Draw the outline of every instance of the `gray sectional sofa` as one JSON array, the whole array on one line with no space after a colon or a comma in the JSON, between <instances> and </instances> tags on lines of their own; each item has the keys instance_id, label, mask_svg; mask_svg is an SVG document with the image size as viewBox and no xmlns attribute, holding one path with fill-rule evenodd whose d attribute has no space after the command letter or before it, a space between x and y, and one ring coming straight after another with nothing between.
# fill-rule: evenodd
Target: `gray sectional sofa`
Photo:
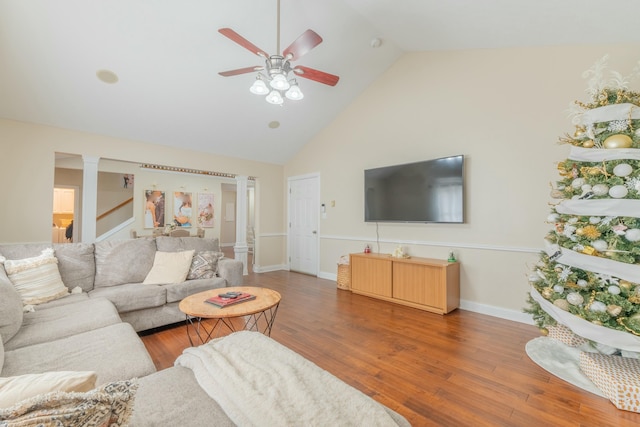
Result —
<instances>
[{"instance_id":1,"label":"gray sectional sofa","mask_svg":"<svg viewBox=\"0 0 640 427\"><path fill-rule=\"evenodd\" d=\"M176 307L181 297L209 288L242 284L242 264L232 260L221 260L219 272L221 277L205 280L186 281L181 290L174 285L146 285L140 284L151 267L155 249L165 252L194 249L198 251L217 249L217 240L194 238L158 238L98 243L94 245L78 244L54 245L62 279L69 288L79 286L85 291L36 306L35 311L23 313L22 299L0 265L0 377L6 377L57 371L94 371L97 375L96 387L114 381L137 378L138 386L130 426L234 426L221 406L201 388L192 370L181 366L158 371L136 331L184 320L184 316ZM25 244L21 245L0 245L0 254L9 259L18 259L37 255L46 245ZM406 419L385 407L395 421L393 425L408 426Z\"/></svg>"}]
</instances>

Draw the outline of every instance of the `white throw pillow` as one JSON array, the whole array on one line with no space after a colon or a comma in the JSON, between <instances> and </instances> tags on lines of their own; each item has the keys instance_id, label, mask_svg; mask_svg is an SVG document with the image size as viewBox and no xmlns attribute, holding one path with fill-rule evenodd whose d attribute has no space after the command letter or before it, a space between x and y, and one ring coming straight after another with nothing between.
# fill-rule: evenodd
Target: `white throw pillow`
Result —
<instances>
[{"instance_id":1,"label":"white throw pillow","mask_svg":"<svg viewBox=\"0 0 640 427\"><path fill-rule=\"evenodd\" d=\"M58 261L51 247L42 251L42 254L36 257L28 258L17 260L6 260L3 256L0 260L3 264L8 277L20 295L24 304L39 304L60 298L64 296L68 295L69 291L62 281L58 268Z\"/></svg>"},{"instance_id":2,"label":"white throw pillow","mask_svg":"<svg viewBox=\"0 0 640 427\"><path fill-rule=\"evenodd\" d=\"M185 281L191 265L194 252L193 250L178 252L156 252L153 265L142 284L170 284L181 283Z\"/></svg>"},{"instance_id":3,"label":"white throw pillow","mask_svg":"<svg viewBox=\"0 0 640 427\"><path fill-rule=\"evenodd\" d=\"M47 372L39 374L29 374L11 377L0 377L0 408L6 408L12 406L21 401L37 395L53 392L85 392L94 388L97 378L97 373L88 371L58 371L56 372Z\"/></svg>"}]
</instances>

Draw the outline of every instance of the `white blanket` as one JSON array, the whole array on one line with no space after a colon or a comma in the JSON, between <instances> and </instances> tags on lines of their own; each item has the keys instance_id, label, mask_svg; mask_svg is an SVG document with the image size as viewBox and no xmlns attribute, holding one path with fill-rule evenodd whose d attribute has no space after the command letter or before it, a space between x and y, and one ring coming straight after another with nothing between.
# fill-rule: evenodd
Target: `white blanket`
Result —
<instances>
[{"instance_id":1,"label":"white blanket","mask_svg":"<svg viewBox=\"0 0 640 427\"><path fill-rule=\"evenodd\" d=\"M397 424L380 404L301 356L260 333L243 331L215 340L196 348L187 348L174 364L192 369L199 384L221 407L237 426L397 426Z\"/></svg>"}]
</instances>

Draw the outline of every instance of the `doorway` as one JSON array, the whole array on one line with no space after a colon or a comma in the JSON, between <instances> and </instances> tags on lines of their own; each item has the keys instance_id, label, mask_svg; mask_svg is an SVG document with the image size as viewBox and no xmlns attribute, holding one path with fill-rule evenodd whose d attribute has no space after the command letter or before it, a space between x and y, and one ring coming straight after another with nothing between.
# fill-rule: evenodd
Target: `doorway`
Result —
<instances>
[{"instance_id":1,"label":"doorway","mask_svg":"<svg viewBox=\"0 0 640 427\"><path fill-rule=\"evenodd\" d=\"M319 270L319 236L320 178L319 174L312 174L296 177L289 177L288 182L288 209L289 223L288 236L289 270L316 276Z\"/></svg>"},{"instance_id":2,"label":"doorway","mask_svg":"<svg viewBox=\"0 0 640 427\"><path fill-rule=\"evenodd\" d=\"M70 243L80 241L77 237L78 227L78 222L76 217L78 210L78 194L79 188L74 186L55 186L53 192L53 209L52 232L52 243Z\"/></svg>"}]
</instances>

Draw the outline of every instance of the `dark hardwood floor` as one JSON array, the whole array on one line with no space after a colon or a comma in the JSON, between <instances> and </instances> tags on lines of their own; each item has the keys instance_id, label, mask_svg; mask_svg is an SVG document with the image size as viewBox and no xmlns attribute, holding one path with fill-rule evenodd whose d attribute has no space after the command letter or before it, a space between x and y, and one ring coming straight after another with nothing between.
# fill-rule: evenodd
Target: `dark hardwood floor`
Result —
<instances>
[{"instance_id":1,"label":"dark hardwood floor","mask_svg":"<svg viewBox=\"0 0 640 427\"><path fill-rule=\"evenodd\" d=\"M581 390L549 374L529 360L524 349L526 342L540 334L535 327L462 310L442 316L338 290L333 282L299 274L281 271L247 276L246 284L273 288L283 295L271 337L297 352L351 385L403 415L415 426L628 426L640 424L640 415L618 410L607 400ZM142 338L158 369L172 366L174 361L189 344L184 325L145 334Z\"/></svg>"}]
</instances>

